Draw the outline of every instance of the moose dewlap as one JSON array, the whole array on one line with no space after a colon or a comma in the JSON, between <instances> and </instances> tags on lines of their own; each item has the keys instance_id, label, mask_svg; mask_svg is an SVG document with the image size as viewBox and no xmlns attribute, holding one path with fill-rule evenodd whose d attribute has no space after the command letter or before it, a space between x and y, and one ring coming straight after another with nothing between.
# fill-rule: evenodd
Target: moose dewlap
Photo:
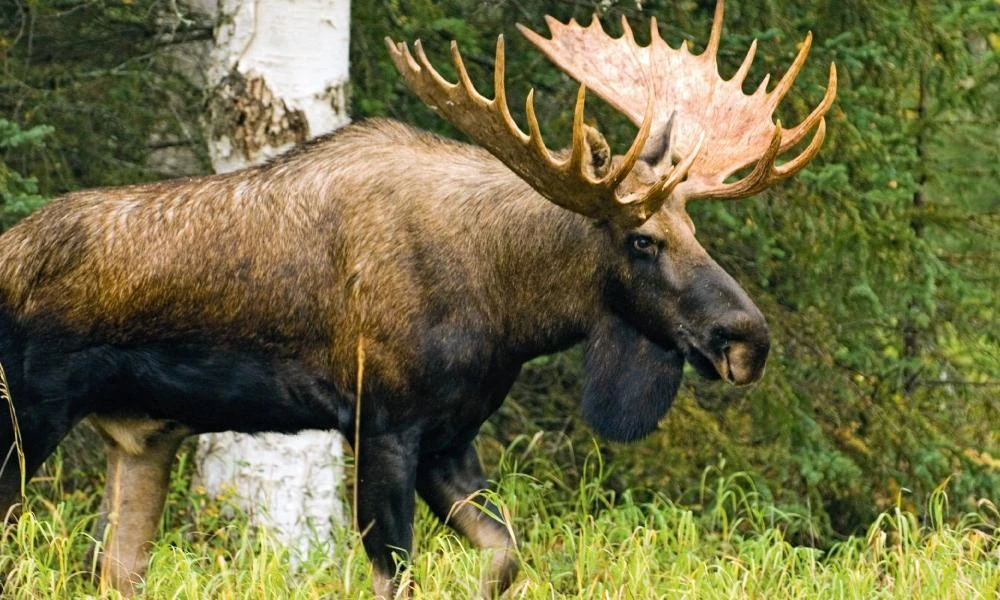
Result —
<instances>
[{"instance_id":1,"label":"moose dewlap","mask_svg":"<svg viewBox=\"0 0 1000 600\"><path fill-rule=\"evenodd\" d=\"M569 148L554 153L544 145L529 93L527 133L513 121L505 98L503 38L497 41L494 99L478 94L452 45L459 82L443 80L420 49L387 41L394 63L414 93L479 144L471 147L386 120L369 120L308 143L267 164L224 175L73 193L56 200L0 236L0 360L6 372L13 411L0 410L0 445L7 457L0 473L0 511L18 503L22 478L30 477L72 427L87 417L108 442L108 485L96 537L103 538L111 510L118 512L102 552L100 573L126 594L139 582L164 503L167 479L179 443L187 435L226 430L250 432L335 428L348 434L358 457L358 514L378 596L396 594L400 559L409 552L415 499L418 494L438 517L494 554L481 593L492 597L509 586L517 572L512 533L496 507L477 493L488 487L472 444L481 425L500 405L525 361L581 343L586 344L582 414L600 435L627 441L649 434L673 401L687 360L703 375L742 386L761 378L770 343L765 319L741 287L714 262L697 241L684 204L698 198L743 198L800 171L819 151L837 83L832 65L826 96L802 123L786 130L772 115L806 60L811 37L773 90L742 91L755 46L732 79L721 78L716 67L724 4L719 1L707 49L699 56L664 43L653 21L651 45L637 46L626 22L622 38L608 37L596 20L588 27L549 20L551 38L521 30L547 57L581 83ZM625 155L614 155L598 131L583 124L585 86L634 121L639 131ZM358 345L364 348L364 387L360 403L356 397ZM803 151L778 163L778 158L812 133ZM741 168L746 177L726 183Z\"/></svg>"}]
</instances>

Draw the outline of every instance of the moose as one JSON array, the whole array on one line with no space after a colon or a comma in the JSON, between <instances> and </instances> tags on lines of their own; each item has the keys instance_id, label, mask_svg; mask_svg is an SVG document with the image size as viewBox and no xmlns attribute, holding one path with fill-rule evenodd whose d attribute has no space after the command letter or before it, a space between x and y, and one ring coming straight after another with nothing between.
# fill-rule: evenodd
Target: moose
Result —
<instances>
[{"instance_id":1,"label":"moose","mask_svg":"<svg viewBox=\"0 0 1000 600\"><path fill-rule=\"evenodd\" d=\"M518 26L527 39L580 85L568 148L552 152L543 140L529 92L526 133L511 116L505 93L503 36L497 39L493 100L475 90L454 41L451 50L459 81L452 84L434 69L420 46L386 40L393 62L414 93L478 144L457 143L390 120L370 119L301 145L266 164L227 174L79 192L56 199L0 236L0 355L9 407L0 411L0 509L13 516L25 484L70 429L86 418L106 442L108 474L97 539L115 510L117 520L99 556L102 575L124 593L135 593L164 506L169 471L185 436L227 430L253 432L333 428L345 433L357 456L357 519L372 566L375 595L387 598L399 593L417 494L440 519L493 555L480 587L485 597L508 589L518 570L513 536L498 507L480 495L488 486L473 444L482 423L497 410L526 360L585 343L581 414L598 435L623 442L650 434L673 402L687 361L703 376L743 386L761 378L770 345L766 320L745 292L700 246L684 205L691 200L747 198L802 170L819 152L836 89L834 64L823 99L799 125L785 129L772 116L806 60L812 34L773 90L742 91L757 42L732 78L721 78L717 62L724 3L719 0L707 47L700 55L664 42L653 19L650 45L637 44L626 20L622 38L606 35L596 17L589 27L548 18L550 38ZM639 128L625 155L613 155L603 135L583 121L587 89L629 118Z\"/></svg>"}]
</instances>

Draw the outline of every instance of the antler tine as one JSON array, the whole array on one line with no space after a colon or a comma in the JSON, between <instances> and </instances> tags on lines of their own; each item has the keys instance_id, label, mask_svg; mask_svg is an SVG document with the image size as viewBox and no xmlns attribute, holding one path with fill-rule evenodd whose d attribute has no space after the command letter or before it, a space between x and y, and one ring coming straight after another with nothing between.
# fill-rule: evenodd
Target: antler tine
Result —
<instances>
[{"instance_id":1,"label":"antler tine","mask_svg":"<svg viewBox=\"0 0 1000 600\"><path fill-rule=\"evenodd\" d=\"M635 42L634 34L628 21L626 16L623 13L621 16L621 21L623 32L623 36L630 44L634 44ZM596 13L595 16L596 19Z\"/></svg>"},{"instance_id":2,"label":"antler tine","mask_svg":"<svg viewBox=\"0 0 1000 600\"><path fill-rule=\"evenodd\" d=\"M766 150L751 173L742 181L734 182L732 196L734 198L744 197L755 194L768 187L770 178L774 169L774 165L780 153L781 141L783 129L780 120L775 122L774 132Z\"/></svg>"},{"instance_id":3,"label":"antler tine","mask_svg":"<svg viewBox=\"0 0 1000 600\"><path fill-rule=\"evenodd\" d=\"M698 194L702 198L739 199L758 193L770 185L775 162L780 152L782 133L780 119L776 124L767 149L757 162L752 172L742 179L732 183L722 185L714 189Z\"/></svg>"},{"instance_id":4,"label":"antler tine","mask_svg":"<svg viewBox=\"0 0 1000 600\"><path fill-rule=\"evenodd\" d=\"M710 36L708 44L704 53L704 57L715 60L720 45L724 15L724 0L717 0Z\"/></svg>"},{"instance_id":5,"label":"antler tine","mask_svg":"<svg viewBox=\"0 0 1000 600\"><path fill-rule=\"evenodd\" d=\"M510 113L505 90L505 42L502 34L498 36L495 54L494 81L494 102L508 130L513 134L523 143L527 143L527 137L516 123Z\"/></svg>"},{"instance_id":6,"label":"antler tine","mask_svg":"<svg viewBox=\"0 0 1000 600\"><path fill-rule=\"evenodd\" d=\"M440 74L430 63L423 49L421 40L417 39L413 45L417 60L419 62L422 72L426 72L440 88L448 88L456 86L443 78Z\"/></svg>"},{"instance_id":7,"label":"antler tine","mask_svg":"<svg viewBox=\"0 0 1000 600\"><path fill-rule=\"evenodd\" d=\"M637 135L617 170L607 175L606 178L613 186L617 187L631 171L638 160L647 141L652 128L655 104L653 95L650 93L647 100L647 104L644 116Z\"/></svg>"},{"instance_id":8,"label":"antler tine","mask_svg":"<svg viewBox=\"0 0 1000 600\"><path fill-rule=\"evenodd\" d=\"M452 59L459 77L459 82L465 90L469 97L478 103L485 104L489 101L477 91L469 76L463 61L459 52L457 42L453 40L450 46L450 51ZM426 57L421 48L420 53L422 62L426 62Z\"/></svg>"},{"instance_id":9,"label":"antler tine","mask_svg":"<svg viewBox=\"0 0 1000 600\"><path fill-rule=\"evenodd\" d=\"M706 135L702 133L693 151L688 154L688 156L675 166L670 177L672 181L669 187L672 188L681 182L682 178L686 176L700 153L706 141Z\"/></svg>"},{"instance_id":10,"label":"antler tine","mask_svg":"<svg viewBox=\"0 0 1000 600\"><path fill-rule=\"evenodd\" d=\"M812 161L818 153L825 138L826 130L826 123L824 118L820 118L819 125L809 145L799 154L794 158L780 165L775 165L775 161L782 151L782 129L779 121L776 127L775 133L767 151L757 164L753 172L741 180L728 185L721 188L706 197L714 198L739 199L758 193L776 183L784 180L796 174Z\"/></svg>"},{"instance_id":11,"label":"antler tine","mask_svg":"<svg viewBox=\"0 0 1000 600\"><path fill-rule=\"evenodd\" d=\"M774 89L770 93L772 110L777 107L790 89L793 83L805 62L812 44L812 32L810 31L802 42L802 46L791 66Z\"/></svg>"},{"instance_id":12,"label":"antler tine","mask_svg":"<svg viewBox=\"0 0 1000 600\"><path fill-rule=\"evenodd\" d=\"M756 96L762 94L766 95L766 90L770 81L770 75L768 72L763 78L757 88L752 95Z\"/></svg>"},{"instance_id":13,"label":"antler tine","mask_svg":"<svg viewBox=\"0 0 1000 600\"><path fill-rule=\"evenodd\" d=\"M831 63L827 87L826 91L822 100L806 118L798 125L790 129L785 132L786 136L782 144L782 152L798 143L805 135L809 131L815 126L818 121L822 120L835 100L837 88L837 74L835 64Z\"/></svg>"},{"instance_id":14,"label":"antler tine","mask_svg":"<svg viewBox=\"0 0 1000 600\"><path fill-rule=\"evenodd\" d=\"M796 173L806 166L818 153L825 138L826 130L826 123L825 118L820 118L819 124L813 138L808 145L799 155L774 169L774 173L782 179L788 178Z\"/></svg>"},{"instance_id":15,"label":"antler tine","mask_svg":"<svg viewBox=\"0 0 1000 600\"><path fill-rule=\"evenodd\" d=\"M420 67L414 60L407 47L404 43L395 43L389 37L385 37L384 41L388 48L390 53L390 58L400 71L407 67L412 70L417 71Z\"/></svg>"},{"instance_id":16,"label":"antler tine","mask_svg":"<svg viewBox=\"0 0 1000 600\"><path fill-rule=\"evenodd\" d=\"M657 41L663 43L662 37L660 36L658 26L658 22L655 16L650 16L650 39L651 41L650 46L652 47L656 46Z\"/></svg>"},{"instance_id":17,"label":"antler tine","mask_svg":"<svg viewBox=\"0 0 1000 600\"><path fill-rule=\"evenodd\" d=\"M583 172L583 160L585 148L585 136L583 119L584 115L584 108L586 92L586 86L581 84L577 96L572 127L572 137L570 159L568 165L568 169L572 171L580 171L583 176L589 178L587 174Z\"/></svg>"},{"instance_id":18,"label":"antler tine","mask_svg":"<svg viewBox=\"0 0 1000 600\"><path fill-rule=\"evenodd\" d=\"M556 18L549 15L545 15L544 19L550 31L555 31L561 24ZM527 32L537 35L537 34L529 29L518 23L518 28L522 33Z\"/></svg>"},{"instance_id":19,"label":"antler tine","mask_svg":"<svg viewBox=\"0 0 1000 600\"><path fill-rule=\"evenodd\" d=\"M529 140L537 156L541 158L549 165L554 165L555 161L545 145L535 111L533 99L534 97L534 89L529 89L526 99L526 115L528 122L529 134Z\"/></svg>"},{"instance_id":20,"label":"antler tine","mask_svg":"<svg viewBox=\"0 0 1000 600\"><path fill-rule=\"evenodd\" d=\"M591 23L587 26L587 30L592 28L596 29L598 33L603 34L605 33L603 27L595 12L592 16Z\"/></svg>"},{"instance_id":21,"label":"antler tine","mask_svg":"<svg viewBox=\"0 0 1000 600\"><path fill-rule=\"evenodd\" d=\"M758 41L754 39L745 57L743 62L737 71L730 80L741 86L743 83L748 73L756 54Z\"/></svg>"}]
</instances>

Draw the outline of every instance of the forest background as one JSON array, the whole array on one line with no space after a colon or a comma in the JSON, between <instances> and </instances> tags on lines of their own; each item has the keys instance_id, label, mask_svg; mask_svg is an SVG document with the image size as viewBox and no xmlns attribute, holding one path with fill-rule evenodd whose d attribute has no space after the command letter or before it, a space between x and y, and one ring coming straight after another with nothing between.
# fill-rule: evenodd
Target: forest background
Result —
<instances>
[{"instance_id":1,"label":"forest background","mask_svg":"<svg viewBox=\"0 0 1000 600\"><path fill-rule=\"evenodd\" d=\"M748 474L758 491L777 509L806 516L788 524L791 539L821 546L866 528L881 511L896 505L919 512L932 491L943 485L954 506L972 509L981 499L1000 500L1000 308L1000 1L748 0L728 3L720 59L723 76L734 73L753 37L761 44L746 88L787 68L808 30L816 37L809 61L777 116L786 124L798 122L822 96L829 62L837 63L840 85L820 157L796 178L747 201L698 203L689 208L704 246L752 295L770 322L774 344L764 380L749 390L736 390L690 377L658 432L631 447L599 443L608 488L693 501L707 467ZM199 120L208 94L184 58L194 42L211 39L212 25L174 0L13 0L0 3L0 227L7 227L48 199L70 190L210 172ZM489 92L496 34L506 37L508 94L515 109L532 86L550 146L567 139L576 86L533 51L513 27L517 21L543 31L545 14L587 22L595 11L611 33L620 34L620 16L629 18L640 41L648 41L647 17L657 16L662 36L674 46L686 39L700 52L706 42L715 1L358 0L351 9L352 118L386 115L449 136L462 137L406 90L389 61L382 38L423 39L431 57L447 73L447 40L458 39L474 80ZM577 416L580 353L572 351L532 362L500 412L486 425L480 444L489 463L520 434L559 432L542 438L569 482L586 477L581 450L597 444ZM65 488L97 489L101 460L95 441L80 431L63 448ZM634 127L594 98L588 114L620 149L634 136Z\"/></svg>"}]
</instances>

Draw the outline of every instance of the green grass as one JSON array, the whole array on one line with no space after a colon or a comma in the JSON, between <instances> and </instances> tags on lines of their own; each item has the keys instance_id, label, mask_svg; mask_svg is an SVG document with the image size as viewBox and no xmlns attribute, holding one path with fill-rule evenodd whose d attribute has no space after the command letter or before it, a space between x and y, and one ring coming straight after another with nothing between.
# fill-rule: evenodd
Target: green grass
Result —
<instances>
[{"instance_id":1,"label":"green grass","mask_svg":"<svg viewBox=\"0 0 1000 600\"><path fill-rule=\"evenodd\" d=\"M569 483L536 438L518 440L500 455L497 497L513 516L524 568L507 598L643 599L648 598L996 598L1000 587L998 516L992 504L984 501L976 514L949 515L947 497L940 491L930 499L924 520L899 508L882 514L865 535L843 540L823 550L789 544L784 532L800 530L805 516L778 512L755 492L747 476L709 470L693 504L683 506L657 494L617 494L602 485L606 477L596 452L591 454L577 483ZM296 567L290 566L286 552L264 533L254 531L224 503L191 492L184 454L175 478L163 532L154 549L144 592L145 598L369 598L368 565L357 535L345 529L328 549L317 548ZM89 576L86 558L97 499L90 490L61 491L58 461L46 477L29 487L28 511L0 537L0 570L6 582L0 597L12 599L118 597L114 592L102 592ZM473 595L486 557L459 539L421 507L415 526L416 550L411 575L416 582L414 598L464 598Z\"/></svg>"}]
</instances>

